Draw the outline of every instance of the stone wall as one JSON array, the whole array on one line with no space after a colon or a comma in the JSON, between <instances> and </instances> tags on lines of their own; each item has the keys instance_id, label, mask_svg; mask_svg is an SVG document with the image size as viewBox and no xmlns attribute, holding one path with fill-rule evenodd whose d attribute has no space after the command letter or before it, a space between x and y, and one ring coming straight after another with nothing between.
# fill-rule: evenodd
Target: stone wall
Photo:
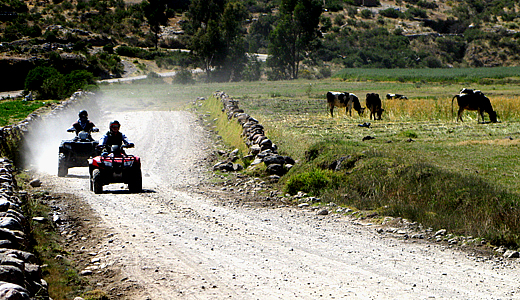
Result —
<instances>
[{"instance_id":1,"label":"stone wall","mask_svg":"<svg viewBox=\"0 0 520 300\"><path fill-rule=\"evenodd\" d=\"M27 249L29 243L27 239L30 234L29 220L25 217L22 208L28 199L26 192L18 190L13 172L13 161L6 158L0 158L0 299L13 300L38 299L44 300L49 298L47 284L42 276L41 268L35 255L21 249ZM33 113L24 120L14 125L2 127L0 129L0 148L3 156L8 155L16 158L19 147L25 134L29 131L31 126L42 118L37 113ZM49 115L58 114L74 102L91 94L87 92L79 91L72 95L69 99L54 107Z\"/></svg>"},{"instance_id":2,"label":"stone wall","mask_svg":"<svg viewBox=\"0 0 520 300\"><path fill-rule=\"evenodd\" d=\"M30 233L29 222L23 213L22 206L27 199L27 192L19 192L13 172L13 166L11 161L0 158L0 299L49 299L47 283L43 279L41 269L37 259L34 255L20 249L26 249L28 245L27 237Z\"/></svg>"},{"instance_id":3,"label":"stone wall","mask_svg":"<svg viewBox=\"0 0 520 300\"><path fill-rule=\"evenodd\" d=\"M252 160L251 167L261 163L265 164L270 180L274 182L278 181L280 177L284 175L296 163L291 157L279 155L277 145L272 142L265 134L264 126L259 123L260 122L239 108L239 101L232 98L224 92L218 91L213 95L222 101L223 107L222 111L227 115L228 119L235 119L241 126L243 130L241 135L249 149L249 153L243 158ZM230 171L236 170L231 162L225 161L215 165L215 169Z\"/></svg>"}]
</instances>

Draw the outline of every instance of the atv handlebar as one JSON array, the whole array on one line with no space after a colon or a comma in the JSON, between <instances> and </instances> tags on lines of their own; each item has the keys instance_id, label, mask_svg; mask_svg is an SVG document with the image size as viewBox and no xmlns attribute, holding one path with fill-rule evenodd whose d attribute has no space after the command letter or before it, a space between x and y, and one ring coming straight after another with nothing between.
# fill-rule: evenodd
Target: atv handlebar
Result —
<instances>
[{"instance_id":1,"label":"atv handlebar","mask_svg":"<svg viewBox=\"0 0 520 300\"><path fill-rule=\"evenodd\" d=\"M69 128L65 131L70 132L74 132L77 130L73 127ZM99 128L95 127L93 127L91 131L92 132L99 132Z\"/></svg>"}]
</instances>

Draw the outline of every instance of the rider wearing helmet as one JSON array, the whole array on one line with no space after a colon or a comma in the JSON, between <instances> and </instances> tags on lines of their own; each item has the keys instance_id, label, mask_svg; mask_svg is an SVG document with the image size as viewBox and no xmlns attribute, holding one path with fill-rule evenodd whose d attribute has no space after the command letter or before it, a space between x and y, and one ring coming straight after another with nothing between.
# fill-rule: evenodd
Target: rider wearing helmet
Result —
<instances>
[{"instance_id":1,"label":"rider wearing helmet","mask_svg":"<svg viewBox=\"0 0 520 300\"><path fill-rule=\"evenodd\" d=\"M84 131L90 134L92 131L97 132L97 127L96 129L95 124L88 119L88 112L85 110L81 110L78 115L79 118L77 122L73 123L71 128L67 129L67 131L71 132L75 131L77 136L80 131Z\"/></svg>"},{"instance_id":2,"label":"rider wearing helmet","mask_svg":"<svg viewBox=\"0 0 520 300\"><path fill-rule=\"evenodd\" d=\"M116 145L120 146L124 144L128 147L133 147L134 145L133 143L129 141L125 134L124 134L119 131L120 127L120 123L116 120L115 120L111 122L110 123L110 130L100 139L99 144L99 145L105 147L103 148L108 148L112 146L112 145Z\"/></svg>"}]
</instances>

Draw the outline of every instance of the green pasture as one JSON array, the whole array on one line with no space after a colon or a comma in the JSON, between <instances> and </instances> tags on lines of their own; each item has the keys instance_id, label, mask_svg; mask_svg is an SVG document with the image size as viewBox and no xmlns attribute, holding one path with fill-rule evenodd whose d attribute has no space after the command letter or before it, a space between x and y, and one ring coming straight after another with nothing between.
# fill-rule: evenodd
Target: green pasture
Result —
<instances>
[{"instance_id":1,"label":"green pasture","mask_svg":"<svg viewBox=\"0 0 520 300\"><path fill-rule=\"evenodd\" d=\"M426 68L416 69L368 69L360 68L344 69L333 76L345 80L357 80L364 81L369 80L407 82L409 81L418 82L438 82L461 83L494 84L514 84L520 82L520 67L501 67L483 68L459 68L443 69L439 68L431 69Z\"/></svg>"},{"instance_id":2,"label":"green pasture","mask_svg":"<svg viewBox=\"0 0 520 300\"><path fill-rule=\"evenodd\" d=\"M201 114L211 114L205 119L216 120L219 133L231 147L239 147L246 156L241 140L226 132L238 132L235 122L226 119L212 94L219 89L239 101L239 106L263 124L267 135L278 145L280 154L292 156L299 162L281 181L279 188L291 194L301 190L321 198L324 203L332 202L344 206L407 218L436 229L445 228L458 234L485 238L495 244L519 245L520 241L520 169L518 148L520 143L520 88L515 85L470 85L433 83L349 82L331 79L322 81L301 80L277 82L199 84L190 86L164 84L154 85L139 83L102 86L104 97L114 109L156 110L181 109L196 106ZM367 113L359 117L355 111L351 117L335 108L335 117L331 117L326 106L325 93L330 90L357 93L363 106L366 92L406 94L409 100L386 100L383 95L383 120L369 120ZM477 124L476 112L464 112L465 122L456 122L451 110L451 98L463 87L480 89L489 97L499 116L500 123ZM369 128L358 126L366 122L371 123ZM197 101L197 96L207 99Z\"/></svg>"},{"instance_id":3,"label":"green pasture","mask_svg":"<svg viewBox=\"0 0 520 300\"><path fill-rule=\"evenodd\" d=\"M7 100L2 100L4 101L0 101L0 126L4 126L12 124L22 120L26 118L30 114L39 108L46 105L46 102L38 101Z\"/></svg>"}]
</instances>

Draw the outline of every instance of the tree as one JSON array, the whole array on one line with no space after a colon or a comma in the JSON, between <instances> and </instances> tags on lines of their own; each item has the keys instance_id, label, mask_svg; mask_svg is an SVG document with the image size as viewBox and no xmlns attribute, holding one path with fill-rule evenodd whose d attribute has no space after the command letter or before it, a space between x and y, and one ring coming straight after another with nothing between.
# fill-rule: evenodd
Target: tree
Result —
<instances>
[{"instance_id":1,"label":"tree","mask_svg":"<svg viewBox=\"0 0 520 300\"><path fill-rule=\"evenodd\" d=\"M294 79L298 78L299 63L307 53L315 47L315 41L320 35L318 28L320 18L322 10L322 6L320 0L282 0L280 7L280 18L275 28L271 33L269 38L270 42L268 49L269 56L268 64L271 68L273 73L273 79L284 79L289 78Z\"/></svg>"},{"instance_id":2,"label":"tree","mask_svg":"<svg viewBox=\"0 0 520 300\"><path fill-rule=\"evenodd\" d=\"M247 15L246 9L242 3L238 1L212 0L207 1L203 0L193 0L188 11L188 16L190 21L187 31L193 34L189 46L191 52L201 64L207 75L207 79L232 80L238 80L245 64L247 63L245 44L242 34L242 24Z\"/></svg>"},{"instance_id":3,"label":"tree","mask_svg":"<svg viewBox=\"0 0 520 300\"><path fill-rule=\"evenodd\" d=\"M161 25L166 25L168 20L166 13L167 3L166 5L166 0L148 0L143 2L143 9L145 17L147 20L150 27L150 30L153 36L153 41L155 45L156 51L158 48L159 35L161 32Z\"/></svg>"}]
</instances>

